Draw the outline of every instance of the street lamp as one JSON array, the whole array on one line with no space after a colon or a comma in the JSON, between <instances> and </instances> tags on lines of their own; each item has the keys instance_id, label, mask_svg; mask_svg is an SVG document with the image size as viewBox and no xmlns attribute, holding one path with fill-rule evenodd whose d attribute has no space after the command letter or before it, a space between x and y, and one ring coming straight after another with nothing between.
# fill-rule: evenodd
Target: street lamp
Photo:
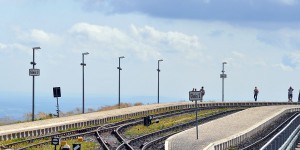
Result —
<instances>
[{"instance_id":1,"label":"street lamp","mask_svg":"<svg viewBox=\"0 0 300 150\"><path fill-rule=\"evenodd\" d=\"M223 62L222 65L222 72L221 70L222 74L220 74L220 78L222 78L222 102L224 102L224 79L227 78L227 75L223 73L225 72L224 68L224 65L228 63L227 62Z\"/></svg>"},{"instance_id":2,"label":"street lamp","mask_svg":"<svg viewBox=\"0 0 300 150\"><path fill-rule=\"evenodd\" d=\"M84 66L86 66L86 64L84 62L84 55L88 55L90 53L86 52L84 53L82 53L82 63L79 65L82 65L83 77L83 81L82 79L83 83L82 85L83 89L82 88L83 91L82 99L83 101L83 105L82 112L84 115Z\"/></svg>"},{"instance_id":3,"label":"street lamp","mask_svg":"<svg viewBox=\"0 0 300 150\"><path fill-rule=\"evenodd\" d=\"M158 74L158 95L157 100L158 98L158 105L159 103L159 71L160 73L159 65L161 61L164 61L161 59L159 60L158 61L158 70L157 68Z\"/></svg>"},{"instance_id":4,"label":"street lamp","mask_svg":"<svg viewBox=\"0 0 300 150\"><path fill-rule=\"evenodd\" d=\"M34 113L35 115L34 111L35 105L34 107L35 100L34 102L35 98L35 76L39 76L40 72L40 70L39 69L35 69L35 64L36 66L35 59L35 50L42 49L39 47L35 47L31 48L33 49L33 61L29 63L33 65L33 68L31 69L29 69L29 75L33 77L32 96L32 121L34 121Z\"/></svg>"},{"instance_id":5,"label":"street lamp","mask_svg":"<svg viewBox=\"0 0 300 150\"><path fill-rule=\"evenodd\" d=\"M118 101L119 99L118 104L120 110L120 72L122 69L120 66L120 60L126 57L122 56L120 57L119 58L119 67L116 68L119 70L119 94Z\"/></svg>"}]
</instances>

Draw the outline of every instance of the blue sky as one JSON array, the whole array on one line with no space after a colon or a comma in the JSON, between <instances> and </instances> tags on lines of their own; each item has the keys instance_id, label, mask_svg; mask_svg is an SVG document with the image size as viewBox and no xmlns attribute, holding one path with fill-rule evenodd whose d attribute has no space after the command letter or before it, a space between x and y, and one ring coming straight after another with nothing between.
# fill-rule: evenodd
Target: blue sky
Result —
<instances>
[{"instance_id":1,"label":"blue sky","mask_svg":"<svg viewBox=\"0 0 300 150\"><path fill-rule=\"evenodd\" d=\"M300 87L299 79L300 49L300 1L296 0L185 0L85 0L0 0L0 61L2 70L0 76L0 100L5 101L5 97L20 95L31 95L32 78L28 76L28 70L31 66L32 56L32 47L39 46L43 49L36 51L36 68L41 69L41 75L36 80L36 95L52 97L52 87L60 85L64 97L71 97L78 96L78 100L81 101L81 53L88 51L91 54L85 57L87 65L85 69L86 79L86 97L111 97L117 100L118 88L118 56L125 56L121 63L123 69L121 73L121 92L123 97L156 96L157 92L157 59L165 59L161 64L160 84L161 96L174 98L174 100L188 99L188 90L205 86L206 92L205 100L221 100L221 81L220 76L223 60L229 63L224 67L228 77L225 81L225 101L238 100L244 101L253 99L253 90L256 85L260 91L258 100L265 101L287 101L287 90L289 86L294 86L296 98ZM126 102L131 102L128 98Z\"/></svg>"}]
</instances>

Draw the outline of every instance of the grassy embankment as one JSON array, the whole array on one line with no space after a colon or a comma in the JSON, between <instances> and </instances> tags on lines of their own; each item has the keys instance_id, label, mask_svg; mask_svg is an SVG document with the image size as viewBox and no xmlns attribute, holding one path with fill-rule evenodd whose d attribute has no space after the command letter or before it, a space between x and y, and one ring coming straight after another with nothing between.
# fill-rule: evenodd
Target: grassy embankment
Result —
<instances>
[{"instance_id":1,"label":"grassy embankment","mask_svg":"<svg viewBox=\"0 0 300 150\"><path fill-rule=\"evenodd\" d=\"M138 136L155 132L166 128L180 124L182 124L196 119L195 113L188 113L190 114L186 114L172 117L164 118L159 121L159 123L153 123L149 126L145 126L142 124L137 125L132 127L129 127L125 132L125 134L127 137ZM203 110L201 110L198 112L198 116L199 118L204 117L226 111L235 109L233 108L223 108L221 109Z\"/></svg>"}]
</instances>

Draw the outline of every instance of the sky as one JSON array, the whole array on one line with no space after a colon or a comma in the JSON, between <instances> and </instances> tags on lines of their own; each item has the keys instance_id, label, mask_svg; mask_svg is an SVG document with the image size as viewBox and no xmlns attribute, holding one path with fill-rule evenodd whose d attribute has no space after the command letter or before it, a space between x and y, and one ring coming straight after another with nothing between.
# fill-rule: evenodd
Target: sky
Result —
<instances>
[{"instance_id":1,"label":"sky","mask_svg":"<svg viewBox=\"0 0 300 150\"><path fill-rule=\"evenodd\" d=\"M128 97L122 102L128 102L139 97L148 97L156 103L157 89L157 64L159 59L164 59L160 64L160 89L161 103L169 99L176 101L188 100L188 91L203 86L206 91L204 101L220 101L222 96L222 82L220 75L222 68L222 62L227 62L224 69L227 76L225 80L225 101L253 101L253 90L256 85L259 90L258 101L287 101L287 90L291 85L294 89L294 101L298 98L300 86L299 78L300 66L300 0L184 0L49 0L0 0L0 62L1 66L0 81L0 101L6 103L10 97L29 97L21 100L31 102L32 84L32 77L28 76L32 57L32 48L38 46L42 48L35 52L36 68L40 69L40 76L36 77L36 95L52 98L52 88L58 86L62 88L62 97L76 97L75 101L80 101L82 93L82 53L89 52L85 57L85 94L88 99L95 99L105 101L105 97L117 101L118 95L118 57L125 56L121 61L121 98Z\"/></svg>"}]
</instances>

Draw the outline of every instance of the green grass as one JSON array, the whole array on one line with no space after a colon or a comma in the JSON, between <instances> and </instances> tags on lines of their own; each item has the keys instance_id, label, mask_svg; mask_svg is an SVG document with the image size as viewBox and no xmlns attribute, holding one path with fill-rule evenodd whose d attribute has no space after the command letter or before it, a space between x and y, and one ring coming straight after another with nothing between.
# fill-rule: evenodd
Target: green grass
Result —
<instances>
[{"instance_id":1,"label":"green grass","mask_svg":"<svg viewBox=\"0 0 300 150\"><path fill-rule=\"evenodd\" d=\"M0 144L1 146L1 144L6 145L12 143L22 141L26 139L24 138L19 138L21 139L16 139L5 141L1 141ZM35 144L48 141L51 139L49 137L48 139L36 140L35 140L29 144L34 144ZM13 147L11 148L16 149L21 148L27 146L28 144L29 143L22 143L17 145L16 145Z\"/></svg>"},{"instance_id":2,"label":"green grass","mask_svg":"<svg viewBox=\"0 0 300 150\"><path fill-rule=\"evenodd\" d=\"M189 113L191 114L186 114L172 117L164 118L159 121L159 123L153 123L149 126L145 126L142 124L137 125L132 127L130 127L125 131L125 135L129 137L134 136L140 136L146 134L152 133L169 127L188 122L192 120L195 120L195 113ZM198 117L205 117L211 115L230 110L234 110L231 108L224 108L220 109L204 110L199 111L198 113Z\"/></svg>"}]
</instances>

